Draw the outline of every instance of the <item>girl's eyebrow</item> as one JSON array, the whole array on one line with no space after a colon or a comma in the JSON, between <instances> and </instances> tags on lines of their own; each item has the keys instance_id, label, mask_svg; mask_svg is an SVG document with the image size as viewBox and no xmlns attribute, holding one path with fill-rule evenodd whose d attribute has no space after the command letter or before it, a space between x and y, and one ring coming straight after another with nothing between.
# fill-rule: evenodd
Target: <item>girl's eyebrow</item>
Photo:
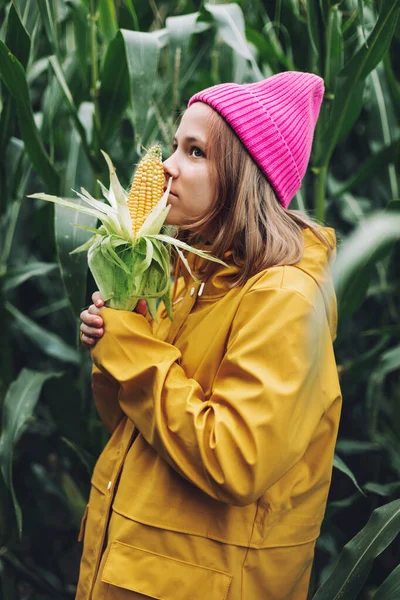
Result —
<instances>
[{"instance_id":1,"label":"girl's eyebrow","mask_svg":"<svg viewBox=\"0 0 400 600\"><path fill-rule=\"evenodd\" d=\"M187 142L191 142L189 143L195 142L200 143L204 145L205 143L204 141L200 139L193 136L188 136L182 139L186 141ZM174 137L173 140L174 143L178 143L176 142L178 141L176 137Z\"/></svg>"}]
</instances>

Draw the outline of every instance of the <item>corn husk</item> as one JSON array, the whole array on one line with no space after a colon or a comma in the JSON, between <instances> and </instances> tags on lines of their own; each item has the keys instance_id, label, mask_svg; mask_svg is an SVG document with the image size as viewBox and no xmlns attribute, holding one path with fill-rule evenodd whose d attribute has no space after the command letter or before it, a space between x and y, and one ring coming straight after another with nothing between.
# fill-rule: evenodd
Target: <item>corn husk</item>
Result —
<instances>
[{"instance_id":1,"label":"corn husk","mask_svg":"<svg viewBox=\"0 0 400 600\"><path fill-rule=\"evenodd\" d=\"M149 214L137 234L133 233L132 223L127 204L128 193L121 186L110 158L106 153L102 152L108 166L110 178L109 189L99 182L106 201L94 199L85 189L75 193L83 200L85 204L77 204L67 199L42 193L36 193L28 196L52 202L77 211L97 217L102 223L98 229L75 225L92 233L92 237L71 253L87 251L89 267L106 306L116 309L132 311L140 298L144 298L147 302L150 314L156 320L157 300L163 301L168 315L172 320L172 310L170 290L170 263L172 251L177 251L186 267L190 270L182 250L194 253L203 258L225 265L223 261L211 256L208 252L193 247L173 237L176 228L164 225L170 207L167 203L172 179L170 179L167 189L157 204ZM191 272L193 279L197 281Z\"/></svg>"}]
</instances>

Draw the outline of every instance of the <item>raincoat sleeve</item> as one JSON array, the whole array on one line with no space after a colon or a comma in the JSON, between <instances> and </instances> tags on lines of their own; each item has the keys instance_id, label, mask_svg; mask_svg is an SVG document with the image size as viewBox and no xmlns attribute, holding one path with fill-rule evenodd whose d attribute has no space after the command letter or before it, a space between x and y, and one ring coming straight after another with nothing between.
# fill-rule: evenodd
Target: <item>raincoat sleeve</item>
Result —
<instances>
[{"instance_id":1,"label":"raincoat sleeve","mask_svg":"<svg viewBox=\"0 0 400 600\"><path fill-rule=\"evenodd\" d=\"M92 392L97 411L104 425L112 434L124 414L118 402L118 397L120 386L118 382L113 377L101 372L93 363L92 372Z\"/></svg>"},{"instance_id":2,"label":"raincoat sleeve","mask_svg":"<svg viewBox=\"0 0 400 600\"><path fill-rule=\"evenodd\" d=\"M112 377L102 372L93 363L92 368L92 394L97 411L104 425L109 432L113 433L124 414L118 402L118 397L120 386L118 382ZM152 331L154 322L149 313L146 313L145 317Z\"/></svg>"},{"instance_id":3,"label":"raincoat sleeve","mask_svg":"<svg viewBox=\"0 0 400 600\"><path fill-rule=\"evenodd\" d=\"M98 369L120 383L119 403L122 410L134 423L147 441L176 471L213 498L230 504L245 505L255 501L302 457L325 410L319 376L322 369L320 347L323 323L310 302L296 291L284 288L258 289L245 294L234 319L225 354L215 378L212 393L207 398L196 379L188 378L178 362L181 355L176 347L154 337L145 318L136 314L108 309L104 310L105 334L92 351L92 357Z\"/></svg>"}]
</instances>

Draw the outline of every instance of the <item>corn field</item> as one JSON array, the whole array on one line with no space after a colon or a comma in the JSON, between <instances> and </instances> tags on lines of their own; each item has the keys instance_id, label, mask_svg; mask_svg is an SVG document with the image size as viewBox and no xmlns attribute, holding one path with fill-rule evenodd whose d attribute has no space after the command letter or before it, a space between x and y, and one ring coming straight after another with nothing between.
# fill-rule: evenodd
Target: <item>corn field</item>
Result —
<instances>
[{"instance_id":1,"label":"corn field","mask_svg":"<svg viewBox=\"0 0 400 600\"><path fill-rule=\"evenodd\" d=\"M200 89L225 81L252 82L287 69L314 72L324 78L326 91L317 127L310 166L302 187L290 207L304 209L336 230L339 242L334 274L339 310L339 325L335 348L344 401L327 510L316 548L309 600L397 600L400 593L400 459L400 203L398 170L400 153L400 0L242 0L230 3L195 0L0 0L0 598L7 600L74 599L81 548L77 540L80 521L87 500L93 466L108 437L93 407L90 388L90 357L78 341L79 315L95 288L84 254L68 254L89 236L71 223L96 227L94 218L26 196L39 191L70 198L83 186L97 199L102 195L98 181L108 184L101 149L109 154L125 187L129 184L135 165L153 141L161 142L164 158L169 154L176 123L190 96Z\"/></svg>"}]
</instances>

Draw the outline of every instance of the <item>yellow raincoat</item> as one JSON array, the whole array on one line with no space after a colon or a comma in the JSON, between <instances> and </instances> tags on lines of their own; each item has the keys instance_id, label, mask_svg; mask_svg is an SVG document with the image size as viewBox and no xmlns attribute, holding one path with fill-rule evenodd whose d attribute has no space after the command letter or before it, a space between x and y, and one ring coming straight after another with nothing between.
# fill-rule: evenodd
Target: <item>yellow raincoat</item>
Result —
<instances>
[{"instance_id":1,"label":"yellow raincoat","mask_svg":"<svg viewBox=\"0 0 400 600\"><path fill-rule=\"evenodd\" d=\"M296 266L279 266L257 273L241 288L228 289L229 276L237 267L221 267L204 286L195 285L189 275L180 278L174 301L174 319L172 324L162 310L157 324L138 314L104 308L105 334L92 351L94 400L102 420L113 434L94 468L90 498L80 531L84 542L76 600L130 600L154 598L164 600L306 600L315 545L325 511L342 402L332 342L336 334L336 303L327 262L327 248L306 228L304 256ZM335 243L334 230L325 227L322 231ZM197 269L199 258L191 256L191 264Z\"/></svg>"}]
</instances>

